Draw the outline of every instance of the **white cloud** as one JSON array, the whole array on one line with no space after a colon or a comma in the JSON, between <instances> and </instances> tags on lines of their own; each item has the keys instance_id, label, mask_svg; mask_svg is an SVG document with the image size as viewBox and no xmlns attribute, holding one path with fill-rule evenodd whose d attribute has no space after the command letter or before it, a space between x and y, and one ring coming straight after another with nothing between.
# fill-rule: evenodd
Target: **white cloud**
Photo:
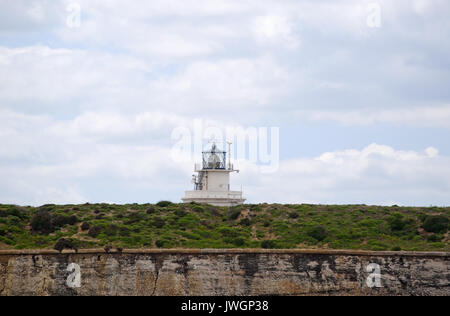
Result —
<instances>
[{"instance_id":1,"label":"white cloud","mask_svg":"<svg viewBox=\"0 0 450 316\"><path fill-rule=\"evenodd\" d=\"M450 187L450 157L439 156L437 149L430 147L422 152L396 150L390 146L372 144L360 150L355 149L324 153L315 158L299 158L281 162L279 172L267 175L257 174L257 169L241 161L241 168L240 181L247 182L245 195L252 201L272 201L296 203L345 203L390 204L395 203L403 205L420 205L427 206L432 204L449 205L450 201L448 194Z\"/></svg>"},{"instance_id":2,"label":"white cloud","mask_svg":"<svg viewBox=\"0 0 450 316\"><path fill-rule=\"evenodd\" d=\"M176 117L173 112L186 116L205 115L209 118L216 118L221 115L231 116L230 109L241 109L244 105L249 109L263 105L268 105L287 90L285 82L289 80L289 72L268 55L257 58L235 58L192 62L167 75L158 65L144 59L121 55L65 49L54 49L44 46L33 46L14 49L0 47L0 71L5 75L0 78L0 99L4 102L1 107L35 113L40 110L53 112L65 107L76 114L82 111L140 113L147 111L158 112L167 117Z\"/></svg>"},{"instance_id":3,"label":"white cloud","mask_svg":"<svg viewBox=\"0 0 450 316\"><path fill-rule=\"evenodd\" d=\"M0 14L0 123L0 199L21 203L40 203L44 201L82 201L106 196L113 199L140 186L151 192L152 199L162 199L164 194L177 198L189 182L190 166L179 166L168 160L170 132L174 126L188 126L194 117L213 120L215 124L243 125L250 121L252 125L285 125L306 123L325 128L332 122L363 129L370 126L405 127L419 135L421 129L450 126L450 111L448 96L449 75L447 58L449 50L448 0L380 0L382 27L376 30L367 27L365 6L372 0L319 1L219 0L160 0L141 2L78 0L81 6L81 24L79 28L69 28L66 24L68 1L33 1L17 0L3 4ZM361 150L354 149L325 153L313 159L300 158L282 162L279 175L259 176L256 167L243 162L241 177L251 200L259 201L261 197L279 201L376 201L435 201L447 203L448 158L431 146L423 152L403 152L387 146L371 145ZM440 143L448 137L443 131L427 136L426 143ZM345 146L353 148L351 138ZM449 148L439 148L445 154Z\"/></svg>"},{"instance_id":4,"label":"white cloud","mask_svg":"<svg viewBox=\"0 0 450 316\"><path fill-rule=\"evenodd\" d=\"M284 44L289 48L296 49L299 45L299 39L294 35L293 28L293 23L289 21L287 17L281 16L269 16L257 17L254 22L254 31L258 40L263 43Z\"/></svg>"},{"instance_id":5,"label":"white cloud","mask_svg":"<svg viewBox=\"0 0 450 316\"><path fill-rule=\"evenodd\" d=\"M88 113L63 123L44 116L30 116L21 114L2 112L0 140L3 145L0 151L0 202L25 204L62 203L76 203L86 201L133 202L135 192L139 192L138 202L156 201L167 197L178 202L185 190L190 189L190 176L193 172L191 161L174 162L171 158L171 141L167 142L173 124L187 123L146 113L139 115L119 116L110 114ZM299 158L281 161L278 172L267 174L260 173L259 167L247 161L236 161L235 165L242 171L232 177L232 185L236 190L242 183L248 202L332 203L401 204L410 205L449 204L448 195L450 188L450 157L440 155L438 149L431 147L425 148L423 152L397 150L387 145L372 144L362 149L351 149L324 153L314 158ZM147 138L151 142L120 140L129 133L135 139ZM159 120L167 121L167 125L158 125Z\"/></svg>"},{"instance_id":6,"label":"white cloud","mask_svg":"<svg viewBox=\"0 0 450 316\"><path fill-rule=\"evenodd\" d=\"M430 127L437 127L450 128L450 106L446 105L442 106L437 105L428 107L416 107L392 109L371 109L353 110L347 111L343 110L327 111L322 110L312 111L297 111L296 117L300 119L312 121L333 121L348 126L365 126L379 124L399 124L405 126Z\"/></svg>"}]
</instances>

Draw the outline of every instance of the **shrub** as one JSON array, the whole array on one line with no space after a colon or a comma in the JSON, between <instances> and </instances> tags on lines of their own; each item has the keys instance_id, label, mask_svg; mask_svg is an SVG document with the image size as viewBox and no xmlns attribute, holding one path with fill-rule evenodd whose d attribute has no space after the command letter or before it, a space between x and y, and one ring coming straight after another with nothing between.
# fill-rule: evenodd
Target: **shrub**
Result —
<instances>
[{"instance_id":1,"label":"shrub","mask_svg":"<svg viewBox=\"0 0 450 316\"><path fill-rule=\"evenodd\" d=\"M237 237L239 238L236 238L232 240L232 244L239 247L244 245L245 244L245 240L243 238Z\"/></svg>"},{"instance_id":2,"label":"shrub","mask_svg":"<svg viewBox=\"0 0 450 316\"><path fill-rule=\"evenodd\" d=\"M48 234L53 232L54 231L54 227L52 223L52 217L50 213L46 210L38 210L33 216L30 224L33 231L44 234Z\"/></svg>"},{"instance_id":3,"label":"shrub","mask_svg":"<svg viewBox=\"0 0 450 316\"><path fill-rule=\"evenodd\" d=\"M90 226L87 222L83 222L81 226L81 229L84 231L89 230Z\"/></svg>"},{"instance_id":4,"label":"shrub","mask_svg":"<svg viewBox=\"0 0 450 316\"><path fill-rule=\"evenodd\" d=\"M441 241L443 237L436 234L432 234L428 236L427 239L428 242L439 242Z\"/></svg>"},{"instance_id":5,"label":"shrub","mask_svg":"<svg viewBox=\"0 0 450 316\"><path fill-rule=\"evenodd\" d=\"M237 209L238 210L234 210L230 213L229 217L231 220L235 220L240 216L241 212L241 210Z\"/></svg>"},{"instance_id":6,"label":"shrub","mask_svg":"<svg viewBox=\"0 0 450 316\"><path fill-rule=\"evenodd\" d=\"M276 248L276 241L274 240L265 240L261 242L261 247L265 249L272 249Z\"/></svg>"},{"instance_id":7,"label":"shrub","mask_svg":"<svg viewBox=\"0 0 450 316\"><path fill-rule=\"evenodd\" d=\"M63 227L66 223L67 218L65 216L61 215L57 215L57 216L52 217L51 221L53 226L58 227Z\"/></svg>"},{"instance_id":8,"label":"shrub","mask_svg":"<svg viewBox=\"0 0 450 316\"><path fill-rule=\"evenodd\" d=\"M449 220L446 216L442 215L438 215L436 216L427 216L422 226L424 230L428 232L439 233L444 233L448 230Z\"/></svg>"},{"instance_id":9,"label":"shrub","mask_svg":"<svg viewBox=\"0 0 450 316\"><path fill-rule=\"evenodd\" d=\"M163 219L159 217L155 217L152 224L157 228L162 228L165 224L165 223L164 219Z\"/></svg>"},{"instance_id":10,"label":"shrub","mask_svg":"<svg viewBox=\"0 0 450 316\"><path fill-rule=\"evenodd\" d=\"M251 205L250 208L251 211L256 212L261 212L262 210L261 206L259 205Z\"/></svg>"},{"instance_id":11,"label":"shrub","mask_svg":"<svg viewBox=\"0 0 450 316\"><path fill-rule=\"evenodd\" d=\"M78 218L74 215L72 215L68 217L67 223L70 225L74 225L78 222Z\"/></svg>"},{"instance_id":12,"label":"shrub","mask_svg":"<svg viewBox=\"0 0 450 316\"><path fill-rule=\"evenodd\" d=\"M72 225L76 224L78 220L76 216L75 215L69 216L57 215L53 217L52 218L52 223L55 228L64 227L62 226L68 225Z\"/></svg>"},{"instance_id":13,"label":"shrub","mask_svg":"<svg viewBox=\"0 0 450 316\"><path fill-rule=\"evenodd\" d=\"M392 248L392 251L401 251L401 247L397 246L396 246Z\"/></svg>"},{"instance_id":14,"label":"shrub","mask_svg":"<svg viewBox=\"0 0 450 316\"><path fill-rule=\"evenodd\" d=\"M156 210L154 206L150 206L146 211L146 214L151 214L155 213Z\"/></svg>"},{"instance_id":15,"label":"shrub","mask_svg":"<svg viewBox=\"0 0 450 316\"><path fill-rule=\"evenodd\" d=\"M290 218L295 219L299 217L299 214L296 212L290 212L289 215Z\"/></svg>"},{"instance_id":16,"label":"shrub","mask_svg":"<svg viewBox=\"0 0 450 316\"><path fill-rule=\"evenodd\" d=\"M71 240L66 240L68 239L60 238L56 244L55 243L54 249L60 252L60 253L65 249L72 249L76 251L77 253L78 249L73 243Z\"/></svg>"},{"instance_id":17,"label":"shrub","mask_svg":"<svg viewBox=\"0 0 450 316\"><path fill-rule=\"evenodd\" d=\"M170 202L171 201L159 201L159 202L155 204L159 207L166 207L174 203Z\"/></svg>"},{"instance_id":18,"label":"shrub","mask_svg":"<svg viewBox=\"0 0 450 316\"><path fill-rule=\"evenodd\" d=\"M250 226L251 224L251 222L249 218L245 218L241 220L239 224L245 226Z\"/></svg>"},{"instance_id":19,"label":"shrub","mask_svg":"<svg viewBox=\"0 0 450 316\"><path fill-rule=\"evenodd\" d=\"M118 230L118 226L113 224L111 224L107 226L104 231L107 236L113 236L117 234Z\"/></svg>"},{"instance_id":20,"label":"shrub","mask_svg":"<svg viewBox=\"0 0 450 316\"><path fill-rule=\"evenodd\" d=\"M407 223L405 222L407 221L403 221L403 215L399 213L393 213L388 219L388 221L391 231L400 231L404 229Z\"/></svg>"},{"instance_id":21,"label":"shrub","mask_svg":"<svg viewBox=\"0 0 450 316\"><path fill-rule=\"evenodd\" d=\"M208 210L209 213L213 216L217 217L221 215L220 209L219 211L216 207L209 207Z\"/></svg>"},{"instance_id":22,"label":"shrub","mask_svg":"<svg viewBox=\"0 0 450 316\"><path fill-rule=\"evenodd\" d=\"M175 212L175 215L179 217L182 217L186 215L187 214L185 210L181 209L177 209Z\"/></svg>"},{"instance_id":23,"label":"shrub","mask_svg":"<svg viewBox=\"0 0 450 316\"><path fill-rule=\"evenodd\" d=\"M164 247L165 241L163 240L156 240L155 245L159 248L160 248Z\"/></svg>"},{"instance_id":24,"label":"shrub","mask_svg":"<svg viewBox=\"0 0 450 316\"><path fill-rule=\"evenodd\" d=\"M321 241L325 239L328 235L328 233L326 229L322 226L317 226L315 227L314 227L308 231L308 236L309 236L317 240L317 241Z\"/></svg>"},{"instance_id":25,"label":"shrub","mask_svg":"<svg viewBox=\"0 0 450 316\"><path fill-rule=\"evenodd\" d=\"M196 206L192 207L192 211L199 213L201 213L205 210L204 209L203 207L199 205L194 205Z\"/></svg>"},{"instance_id":26,"label":"shrub","mask_svg":"<svg viewBox=\"0 0 450 316\"><path fill-rule=\"evenodd\" d=\"M221 227L219 231L222 235L222 236L230 238L234 238L239 236L240 234L240 230L237 228L225 227Z\"/></svg>"},{"instance_id":27,"label":"shrub","mask_svg":"<svg viewBox=\"0 0 450 316\"><path fill-rule=\"evenodd\" d=\"M94 226L89 229L88 234L90 237L95 238L101 233L102 229L102 228L98 226Z\"/></svg>"},{"instance_id":28,"label":"shrub","mask_svg":"<svg viewBox=\"0 0 450 316\"><path fill-rule=\"evenodd\" d=\"M136 223L142 220L144 220L144 215L138 212L132 212L127 214L129 219L124 223L127 225L131 225Z\"/></svg>"},{"instance_id":29,"label":"shrub","mask_svg":"<svg viewBox=\"0 0 450 316\"><path fill-rule=\"evenodd\" d=\"M14 216L10 216L9 219L9 224L16 226L18 226L20 224L21 220L19 217Z\"/></svg>"},{"instance_id":30,"label":"shrub","mask_svg":"<svg viewBox=\"0 0 450 316\"><path fill-rule=\"evenodd\" d=\"M8 210L7 213L8 215L17 217L21 219L23 218L23 214L15 207L13 208Z\"/></svg>"},{"instance_id":31,"label":"shrub","mask_svg":"<svg viewBox=\"0 0 450 316\"><path fill-rule=\"evenodd\" d=\"M120 236L124 236L125 237L130 236L130 229L129 229L126 227L120 227L119 232Z\"/></svg>"}]
</instances>

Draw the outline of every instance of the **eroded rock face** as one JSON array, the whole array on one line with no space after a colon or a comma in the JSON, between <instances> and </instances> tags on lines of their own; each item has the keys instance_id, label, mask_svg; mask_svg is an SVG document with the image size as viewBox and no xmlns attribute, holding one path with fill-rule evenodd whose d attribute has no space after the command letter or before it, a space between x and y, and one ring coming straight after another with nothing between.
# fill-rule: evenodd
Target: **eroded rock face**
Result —
<instances>
[{"instance_id":1,"label":"eroded rock face","mask_svg":"<svg viewBox=\"0 0 450 316\"><path fill-rule=\"evenodd\" d=\"M219 251L215 253L132 253L115 254L96 253L62 254L0 254L0 295L252 295L450 295L450 262L448 254L438 256L343 254L251 252L233 253ZM66 269L73 262L80 267L81 287L68 287L67 280L72 273ZM372 271L367 271L368 264L377 264L380 268L380 279L381 287L368 287L367 280Z\"/></svg>"}]
</instances>

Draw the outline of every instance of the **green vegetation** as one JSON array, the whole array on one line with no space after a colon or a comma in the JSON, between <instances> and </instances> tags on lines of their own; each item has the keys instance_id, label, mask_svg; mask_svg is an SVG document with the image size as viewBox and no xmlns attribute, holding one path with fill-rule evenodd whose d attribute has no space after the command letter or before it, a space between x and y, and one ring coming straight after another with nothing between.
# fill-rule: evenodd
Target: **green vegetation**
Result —
<instances>
[{"instance_id":1,"label":"green vegetation","mask_svg":"<svg viewBox=\"0 0 450 316\"><path fill-rule=\"evenodd\" d=\"M38 207L26 207L11 205L0 205L0 249L34 249L45 248L50 249L115 248L277 248L311 248L426 251L450 251L448 232L450 224L450 208L426 207L416 207L349 205L290 205L270 204L246 205L231 207L218 207L194 203L186 204L178 204L167 201L162 201L156 204L133 204L121 205L99 204L69 205L46 205Z\"/></svg>"}]
</instances>

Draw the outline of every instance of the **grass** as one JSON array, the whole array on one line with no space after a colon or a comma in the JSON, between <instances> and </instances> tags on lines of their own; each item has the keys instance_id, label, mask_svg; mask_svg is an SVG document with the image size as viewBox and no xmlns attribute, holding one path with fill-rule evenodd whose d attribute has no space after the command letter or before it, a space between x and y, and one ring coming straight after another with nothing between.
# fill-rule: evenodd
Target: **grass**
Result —
<instances>
[{"instance_id":1,"label":"grass","mask_svg":"<svg viewBox=\"0 0 450 316\"><path fill-rule=\"evenodd\" d=\"M126 248L282 248L286 249L301 248L425 251L450 251L448 232L450 213L450 207L414 207L350 205L312 205L302 204L288 205L272 204L244 205L229 208L195 204L177 204L164 201L156 204L133 204L121 205L99 204L67 205L45 205L37 208L11 205L0 205L0 249L32 249L53 248L60 238L70 239L78 248L96 248L108 246ZM98 234L89 235L89 230L81 230L82 223L87 223L91 229L97 226ZM36 214L48 213L52 222L40 222ZM46 228L39 230L41 226Z\"/></svg>"}]
</instances>

